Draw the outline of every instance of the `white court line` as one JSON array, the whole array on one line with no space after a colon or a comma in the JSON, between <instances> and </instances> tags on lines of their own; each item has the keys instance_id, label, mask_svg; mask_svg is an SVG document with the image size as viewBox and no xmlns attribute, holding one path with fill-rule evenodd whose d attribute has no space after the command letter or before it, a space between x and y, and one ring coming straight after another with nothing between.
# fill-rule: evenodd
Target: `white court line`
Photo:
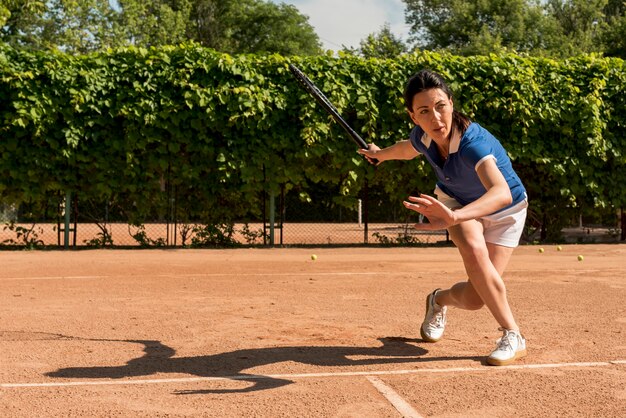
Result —
<instances>
[{"instance_id":1,"label":"white court line","mask_svg":"<svg viewBox=\"0 0 626 418\"><path fill-rule=\"evenodd\" d=\"M460 367L446 368L432 368L404 370L374 371L336 372L291 374L252 375L217 376L213 377L201 377L154 379L81 381L38 383L0 383L0 388L24 388L49 387L89 386L157 384L172 383L203 382L235 380L295 379L370 376L408 375L426 373L456 373L479 372L489 372L513 370L560 368L580 368L603 367L626 364L626 359L601 362L583 362L540 364L529 364L502 366Z\"/></svg>"},{"instance_id":2,"label":"white court line","mask_svg":"<svg viewBox=\"0 0 626 418\"><path fill-rule=\"evenodd\" d=\"M414 408L401 397L390 387L377 377L373 376L368 376L367 378L380 393L391 403L402 416L404 418L423 418Z\"/></svg>"},{"instance_id":3,"label":"white court line","mask_svg":"<svg viewBox=\"0 0 626 418\"><path fill-rule=\"evenodd\" d=\"M240 276L253 277L291 277L314 276L377 276L383 274L386 276L399 276L408 275L412 276L416 275L416 271L392 272L382 272L378 271L362 272L348 272L344 271L336 272L318 272L313 271L309 272L279 273L281 272L256 273L247 272L205 273L195 273L149 274L151 278L182 278L205 277L236 277ZM5 280L87 280L114 278L144 277L148 274L136 275L114 274L112 275L74 276L45 276L23 277L10 277L0 278L0 281ZM597 269L571 269L569 270L542 270L542 272L553 272L574 271L578 273L590 273L600 271ZM508 270L507 273L528 272L532 270Z\"/></svg>"}]
</instances>

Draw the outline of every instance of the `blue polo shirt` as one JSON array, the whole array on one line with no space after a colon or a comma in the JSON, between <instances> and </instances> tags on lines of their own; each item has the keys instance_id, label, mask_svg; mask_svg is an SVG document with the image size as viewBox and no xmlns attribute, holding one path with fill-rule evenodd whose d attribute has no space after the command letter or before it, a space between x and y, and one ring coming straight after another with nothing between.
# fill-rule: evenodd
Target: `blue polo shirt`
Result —
<instances>
[{"instance_id":1,"label":"blue polo shirt","mask_svg":"<svg viewBox=\"0 0 626 418\"><path fill-rule=\"evenodd\" d=\"M436 145L421 127L417 126L411 131L410 140L413 146L419 153L423 154L435 171L438 179L437 185L443 192L456 199L460 204L464 206L480 198L486 191L480 180L476 170L480 164L489 158L494 158L509 187L513 200L512 204L500 210L504 210L526 199L526 191L520 179L514 171L508 154L497 139L489 132L478 124L472 122L461 138L451 142L448 159L444 160L440 155Z\"/></svg>"}]
</instances>

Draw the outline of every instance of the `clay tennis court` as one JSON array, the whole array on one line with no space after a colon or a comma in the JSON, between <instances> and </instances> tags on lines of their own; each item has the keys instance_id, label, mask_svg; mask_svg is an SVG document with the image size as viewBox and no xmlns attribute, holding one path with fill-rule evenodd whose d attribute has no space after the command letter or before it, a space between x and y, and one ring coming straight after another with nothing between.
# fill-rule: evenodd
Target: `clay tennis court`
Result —
<instances>
[{"instance_id":1,"label":"clay tennis court","mask_svg":"<svg viewBox=\"0 0 626 418\"><path fill-rule=\"evenodd\" d=\"M406 416L451 417L626 417L626 245L565 245L561 251L550 245L540 254L537 246L522 246L516 251L505 277L512 306L528 342L529 355L511 367L486 367L484 360L500 335L497 325L485 309L475 312L449 310L445 339L435 344L423 343L418 335L426 294L436 287L449 285L464 277L461 261L455 248L294 248L214 250L102 250L0 253L0 417L391 417Z\"/></svg>"}]
</instances>

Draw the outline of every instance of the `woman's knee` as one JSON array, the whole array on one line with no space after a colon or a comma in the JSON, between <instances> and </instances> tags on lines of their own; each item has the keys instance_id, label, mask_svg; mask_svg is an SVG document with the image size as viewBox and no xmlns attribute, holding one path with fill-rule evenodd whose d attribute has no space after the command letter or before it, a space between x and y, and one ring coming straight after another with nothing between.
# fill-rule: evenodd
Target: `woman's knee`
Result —
<instances>
[{"instance_id":1,"label":"woman's knee","mask_svg":"<svg viewBox=\"0 0 626 418\"><path fill-rule=\"evenodd\" d=\"M482 224L478 221L472 220L454 226L449 229L450 235L452 240L461 253L470 255L475 254L481 254L488 253L487 245L484 237Z\"/></svg>"},{"instance_id":2,"label":"woman's knee","mask_svg":"<svg viewBox=\"0 0 626 418\"><path fill-rule=\"evenodd\" d=\"M465 240L461 243L456 245L463 259L467 261L482 262L489 259L489 251L484 240L478 239L474 239L470 240Z\"/></svg>"}]
</instances>

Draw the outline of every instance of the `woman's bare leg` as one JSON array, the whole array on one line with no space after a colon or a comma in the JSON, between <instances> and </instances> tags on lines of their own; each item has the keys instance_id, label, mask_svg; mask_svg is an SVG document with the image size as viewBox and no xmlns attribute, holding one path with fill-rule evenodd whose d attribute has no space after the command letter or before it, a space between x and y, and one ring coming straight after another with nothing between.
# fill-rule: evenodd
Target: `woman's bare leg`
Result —
<instances>
[{"instance_id":1,"label":"woman's bare leg","mask_svg":"<svg viewBox=\"0 0 626 418\"><path fill-rule=\"evenodd\" d=\"M501 277L509 261L514 249L484 242L482 223L475 221L468 221L449 228L451 238L459 250L461 255L469 278L468 282L461 282L456 284L449 289L437 292L436 304L453 306L463 309L476 310L486 305L496 320L503 328L511 330L519 330L507 300L506 288Z\"/></svg>"}]
</instances>

